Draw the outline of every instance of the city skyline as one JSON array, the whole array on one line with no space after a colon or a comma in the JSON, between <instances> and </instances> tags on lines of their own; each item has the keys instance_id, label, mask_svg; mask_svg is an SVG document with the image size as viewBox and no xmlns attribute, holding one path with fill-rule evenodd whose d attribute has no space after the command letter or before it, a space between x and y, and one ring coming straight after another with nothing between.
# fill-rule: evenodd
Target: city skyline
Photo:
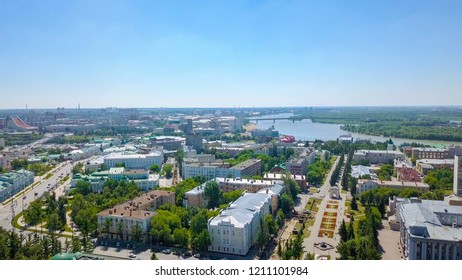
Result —
<instances>
[{"instance_id":1,"label":"city skyline","mask_svg":"<svg viewBox=\"0 0 462 280\"><path fill-rule=\"evenodd\" d=\"M0 12L0 83L1 109L34 108L76 108L78 103L83 108L119 107L124 108L190 108L359 106L397 106L402 105L441 106L462 104L461 86L459 82L462 72L460 18L462 4L456 0L437 3L432 1L385 2L299 1L235 1L224 3L206 1L192 4L179 1L164 3L145 1L133 3L123 1L63 3L48 1L26 3L16 2L3 3Z\"/></svg>"}]
</instances>

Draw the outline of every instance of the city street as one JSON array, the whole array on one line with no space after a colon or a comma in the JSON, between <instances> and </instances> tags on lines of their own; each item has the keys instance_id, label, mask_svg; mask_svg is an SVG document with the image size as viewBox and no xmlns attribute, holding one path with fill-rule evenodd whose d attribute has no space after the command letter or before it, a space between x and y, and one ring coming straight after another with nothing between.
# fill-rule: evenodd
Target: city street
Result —
<instances>
[{"instance_id":1,"label":"city street","mask_svg":"<svg viewBox=\"0 0 462 280\"><path fill-rule=\"evenodd\" d=\"M40 197L46 192L50 191L55 189L61 179L60 176L65 177L66 175L71 173L73 165L68 162L57 164L55 169L52 170L53 176L48 179L44 179L45 175L41 177L35 177L37 183L37 178L40 183L34 187L29 189L25 193L21 192L15 195L13 202L6 204L7 205L0 204L0 226L7 230L11 230L12 228L11 222L15 215L16 215L23 211L31 202ZM60 194L63 194L64 185L59 187L59 189L55 191Z\"/></svg>"}]
</instances>

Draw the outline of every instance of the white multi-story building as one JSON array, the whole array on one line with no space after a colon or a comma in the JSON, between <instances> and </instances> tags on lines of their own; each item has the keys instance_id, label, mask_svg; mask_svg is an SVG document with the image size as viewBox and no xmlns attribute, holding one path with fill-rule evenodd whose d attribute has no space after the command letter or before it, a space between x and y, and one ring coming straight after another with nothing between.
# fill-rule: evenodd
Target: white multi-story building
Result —
<instances>
[{"instance_id":1,"label":"white multi-story building","mask_svg":"<svg viewBox=\"0 0 462 280\"><path fill-rule=\"evenodd\" d=\"M400 240L403 250L405 258L411 260L462 260L462 206L452 204L450 200L445 201L415 200L405 199L397 204L397 220L400 230Z\"/></svg>"},{"instance_id":2,"label":"white multi-story building","mask_svg":"<svg viewBox=\"0 0 462 280\"><path fill-rule=\"evenodd\" d=\"M257 234L260 228L260 221L266 214L270 213L271 199L271 195L264 193L258 193L254 194L245 194L220 213L219 215L209 221L208 225L208 229L211 239L211 244L208 251L245 256L251 247L255 244Z\"/></svg>"},{"instance_id":3,"label":"white multi-story building","mask_svg":"<svg viewBox=\"0 0 462 280\"><path fill-rule=\"evenodd\" d=\"M225 164L219 161L210 163L200 163L196 161L183 162L182 169L183 180L184 179L192 178L197 176L201 176L209 180L219 177L230 177L234 178L241 177L250 177L261 174L261 160L257 159L250 159L230 168Z\"/></svg>"},{"instance_id":4,"label":"white multi-story building","mask_svg":"<svg viewBox=\"0 0 462 280\"><path fill-rule=\"evenodd\" d=\"M147 169L154 164L157 164L158 166L162 166L163 160L163 153L159 151L156 151L150 154L111 154L104 158L104 163L108 168L114 167L118 164L124 164L125 167L129 169Z\"/></svg>"},{"instance_id":5,"label":"white multi-story building","mask_svg":"<svg viewBox=\"0 0 462 280\"><path fill-rule=\"evenodd\" d=\"M118 181L124 180L129 181L134 181L143 191L147 191L155 189L159 184L159 175L155 174L151 174L145 170L127 170L122 167L117 168L110 168L110 171L95 172L90 175L85 175L77 174L72 178L71 183L71 188L74 188L79 180L85 181L90 183L92 188L92 192L101 192L107 179L112 179Z\"/></svg>"},{"instance_id":6,"label":"white multi-story building","mask_svg":"<svg viewBox=\"0 0 462 280\"><path fill-rule=\"evenodd\" d=\"M403 160L406 158L405 157L404 153L398 151L382 150L359 150L354 153L353 160L358 163L363 160L367 160L368 162L372 164L376 164L380 163L382 164L386 164L390 163L393 164L394 160L399 159Z\"/></svg>"}]
</instances>

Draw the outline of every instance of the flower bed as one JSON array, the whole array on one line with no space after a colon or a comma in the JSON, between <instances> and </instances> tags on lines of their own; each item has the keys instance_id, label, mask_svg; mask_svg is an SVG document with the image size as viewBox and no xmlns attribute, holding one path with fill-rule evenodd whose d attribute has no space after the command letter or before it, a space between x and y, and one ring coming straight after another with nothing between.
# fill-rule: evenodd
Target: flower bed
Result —
<instances>
[{"instance_id":1,"label":"flower bed","mask_svg":"<svg viewBox=\"0 0 462 280\"><path fill-rule=\"evenodd\" d=\"M324 212L323 216L326 217L337 217L337 212Z\"/></svg>"},{"instance_id":2,"label":"flower bed","mask_svg":"<svg viewBox=\"0 0 462 280\"><path fill-rule=\"evenodd\" d=\"M335 224L337 220L334 218L328 218L324 217L322 220L322 223L333 223Z\"/></svg>"},{"instance_id":3,"label":"flower bed","mask_svg":"<svg viewBox=\"0 0 462 280\"><path fill-rule=\"evenodd\" d=\"M318 234L318 237L322 237L333 238L334 234L334 232L329 230L320 230Z\"/></svg>"},{"instance_id":4,"label":"flower bed","mask_svg":"<svg viewBox=\"0 0 462 280\"><path fill-rule=\"evenodd\" d=\"M321 229L324 230L335 230L335 224L331 224L323 223L321 225Z\"/></svg>"}]
</instances>

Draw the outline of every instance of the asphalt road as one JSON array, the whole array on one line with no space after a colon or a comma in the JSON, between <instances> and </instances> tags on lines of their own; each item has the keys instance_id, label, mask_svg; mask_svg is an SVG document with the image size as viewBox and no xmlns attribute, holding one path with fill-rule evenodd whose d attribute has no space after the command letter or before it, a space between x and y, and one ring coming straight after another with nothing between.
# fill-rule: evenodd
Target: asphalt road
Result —
<instances>
[{"instance_id":1,"label":"asphalt road","mask_svg":"<svg viewBox=\"0 0 462 280\"><path fill-rule=\"evenodd\" d=\"M28 205L33 201L41 196L46 192L51 191L56 191L57 195L62 195L63 193L64 185L60 186L59 189L55 189L57 185L61 179L60 176L65 177L66 175L71 173L73 165L69 162L65 162L57 165L57 167L53 171L53 176L48 179L44 179L45 176L40 177L36 177L36 181L34 183L38 181L42 182L31 189L29 189L23 196L22 194L16 198L14 200L12 203L6 205L0 204L0 226L7 230L11 230L13 228L11 222L13 217L12 210L14 211L14 215L16 215L23 211L23 209L27 209Z\"/></svg>"}]
</instances>

